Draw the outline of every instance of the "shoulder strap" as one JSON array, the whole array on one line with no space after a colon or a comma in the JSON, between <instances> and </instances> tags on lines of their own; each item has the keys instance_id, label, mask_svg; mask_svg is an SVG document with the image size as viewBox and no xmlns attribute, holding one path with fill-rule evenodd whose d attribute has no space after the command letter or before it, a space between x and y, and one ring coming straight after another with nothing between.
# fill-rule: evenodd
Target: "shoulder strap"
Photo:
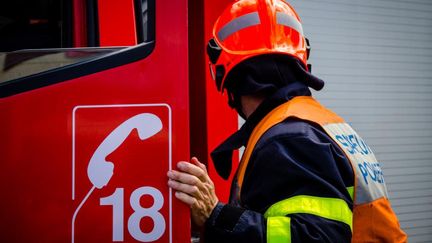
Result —
<instances>
[{"instance_id":1,"label":"shoulder strap","mask_svg":"<svg viewBox=\"0 0 432 243\"><path fill-rule=\"evenodd\" d=\"M255 128L250 137L241 160L237 174L237 181L239 189L238 194L239 198L241 190L245 172L251 155L257 142L264 133L272 127L290 117L295 117L313 122L323 126L330 123L341 123L345 121L333 112L327 109L320 104L313 98L309 96L298 96L272 110L269 114L267 114Z\"/></svg>"}]
</instances>

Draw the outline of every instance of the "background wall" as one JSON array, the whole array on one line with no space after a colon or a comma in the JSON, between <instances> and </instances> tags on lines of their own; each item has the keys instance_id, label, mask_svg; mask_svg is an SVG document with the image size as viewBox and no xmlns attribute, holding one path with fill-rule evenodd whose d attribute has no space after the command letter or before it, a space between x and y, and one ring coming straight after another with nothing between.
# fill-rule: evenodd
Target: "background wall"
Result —
<instances>
[{"instance_id":1,"label":"background wall","mask_svg":"<svg viewBox=\"0 0 432 243\"><path fill-rule=\"evenodd\" d=\"M432 0L370 0L356 1L334 0L289 0L302 19L305 35L310 39L312 47L311 58L312 72L326 81L326 85L323 90L314 94L321 102L345 118L369 144L382 164L391 202L403 228L409 236L410 242L429 242L432 238L432 19Z\"/></svg>"}]
</instances>

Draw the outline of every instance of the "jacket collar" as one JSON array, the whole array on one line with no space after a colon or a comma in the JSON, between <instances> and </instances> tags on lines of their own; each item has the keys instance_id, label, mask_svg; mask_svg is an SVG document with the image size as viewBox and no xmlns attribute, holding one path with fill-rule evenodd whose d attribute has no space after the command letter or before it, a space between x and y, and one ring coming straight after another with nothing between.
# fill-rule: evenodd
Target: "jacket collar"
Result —
<instances>
[{"instance_id":1,"label":"jacket collar","mask_svg":"<svg viewBox=\"0 0 432 243\"><path fill-rule=\"evenodd\" d=\"M238 149L243 146L245 146L253 130L260 121L271 111L278 106L288 101L297 96L311 96L311 92L306 85L300 82L294 82L278 90L272 95L264 100L250 116L239 130L230 136L211 153L212 160L218 173L222 178L227 179L231 173L232 167L232 159L233 151Z\"/></svg>"}]
</instances>

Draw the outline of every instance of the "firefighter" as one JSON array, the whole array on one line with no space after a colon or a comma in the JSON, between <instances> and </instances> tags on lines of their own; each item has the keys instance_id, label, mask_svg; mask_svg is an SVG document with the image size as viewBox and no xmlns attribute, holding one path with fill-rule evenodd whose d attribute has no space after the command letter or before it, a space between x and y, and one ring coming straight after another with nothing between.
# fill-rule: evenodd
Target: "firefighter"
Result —
<instances>
[{"instance_id":1,"label":"firefighter","mask_svg":"<svg viewBox=\"0 0 432 243\"><path fill-rule=\"evenodd\" d=\"M195 158L189 162L178 162L177 169L168 172L168 185L176 191L175 197L190 205L193 223L203 229L203 242L406 242L406 235L402 230L387 198L387 192L381 168L369 146L343 119L317 102L311 95L309 88L321 90L325 82L311 74L307 62L309 55L309 44L304 35L300 19L292 7L283 0L241 0L233 3L223 12L214 25L213 36L207 47L210 63L210 70L219 90L227 92L228 102L247 121L241 128L213 151L211 155L217 171L224 179L230 176L233 150L245 145L245 150L232 183L229 205L219 202L214 190L214 185L207 173L206 167Z\"/></svg>"}]
</instances>

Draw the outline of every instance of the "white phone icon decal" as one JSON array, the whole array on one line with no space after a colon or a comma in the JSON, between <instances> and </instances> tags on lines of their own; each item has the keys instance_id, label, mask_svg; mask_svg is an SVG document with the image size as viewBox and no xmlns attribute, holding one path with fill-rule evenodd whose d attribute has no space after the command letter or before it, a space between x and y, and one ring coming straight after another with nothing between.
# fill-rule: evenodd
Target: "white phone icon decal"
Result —
<instances>
[{"instance_id":1,"label":"white phone icon decal","mask_svg":"<svg viewBox=\"0 0 432 243\"><path fill-rule=\"evenodd\" d=\"M141 141L147 139L155 135L162 130L162 123L159 117L150 113L141 113L126 120L113 130L103 141L94 152L89 162L87 169L87 174L93 186L76 209L72 218L72 242L74 242L74 234L75 220L78 213L81 208L94 190L96 188L100 189L107 185L114 173L114 164L111 162L106 160L106 157L116 150L126 139L135 128Z\"/></svg>"}]
</instances>

